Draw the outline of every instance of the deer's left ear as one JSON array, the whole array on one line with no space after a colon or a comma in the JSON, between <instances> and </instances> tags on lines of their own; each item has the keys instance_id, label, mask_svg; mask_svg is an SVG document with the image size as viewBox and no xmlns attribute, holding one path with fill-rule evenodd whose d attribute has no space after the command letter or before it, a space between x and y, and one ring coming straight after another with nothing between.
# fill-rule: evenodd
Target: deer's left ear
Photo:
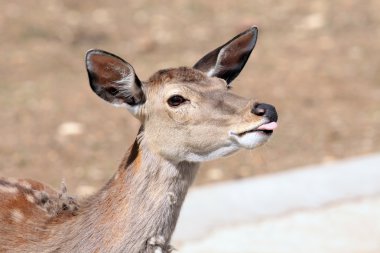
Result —
<instances>
[{"instance_id":1,"label":"deer's left ear","mask_svg":"<svg viewBox=\"0 0 380 253\"><path fill-rule=\"evenodd\" d=\"M195 64L193 68L200 70L206 73L211 77L215 76L224 79L228 83L232 82L239 74L243 68L247 61L252 51L255 46L257 39L258 31L256 27L251 27L251 28L239 34L223 45L208 53Z\"/></svg>"},{"instance_id":2,"label":"deer's left ear","mask_svg":"<svg viewBox=\"0 0 380 253\"><path fill-rule=\"evenodd\" d=\"M135 72L132 66L121 58L105 51L95 49L87 52L86 57L86 64L90 85L93 91L101 98L117 106L125 105L128 109L132 109L145 102L145 97L141 85L142 85Z\"/></svg>"}]
</instances>

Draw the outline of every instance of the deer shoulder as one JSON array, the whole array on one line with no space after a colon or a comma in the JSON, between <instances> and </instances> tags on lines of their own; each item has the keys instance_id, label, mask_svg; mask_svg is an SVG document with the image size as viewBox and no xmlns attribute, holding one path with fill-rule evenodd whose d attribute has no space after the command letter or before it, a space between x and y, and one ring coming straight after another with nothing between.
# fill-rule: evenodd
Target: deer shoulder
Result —
<instances>
[{"instance_id":1,"label":"deer shoulder","mask_svg":"<svg viewBox=\"0 0 380 253\"><path fill-rule=\"evenodd\" d=\"M47 223L48 221L61 216L75 216L79 208L78 202L72 197L68 195L66 187L63 182L60 191L56 191L50 187L34 180L28 179L10 179L0 178L0 220L2 224L6 223L10 225L24 227L28 224Z\"/></svg>"}]
</instances>

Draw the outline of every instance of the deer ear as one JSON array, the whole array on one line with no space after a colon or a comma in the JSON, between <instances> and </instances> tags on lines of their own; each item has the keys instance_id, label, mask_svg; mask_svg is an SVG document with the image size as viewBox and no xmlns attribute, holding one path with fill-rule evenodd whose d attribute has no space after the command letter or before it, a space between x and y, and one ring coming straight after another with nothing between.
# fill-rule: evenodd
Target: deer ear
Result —
<instances>
[{"instance_id":1,"label":"deer ear","mask_svg":"<svg viewBox=\"0 0 380 253\"><path fill-rule=\"evenodd\" d=\"M145 97L141 85L142 85L135 72L132 66L121 58L105 51L95 49L87 52L86 57L86 64L90 85L93 91L100 97L116 106L121 106L125 105L130 109L145 102Z\"/></svg>"},{"instance_id":2,"label":"deer ear","mask_svg":"<svg viewBox=\"0 0 380 253\"><path fill-rule=\"evenodd\" d=\"M224 79L228 84L234 80L239 74L243 68L247 61L252 51L255 46L257 39L258 31L256 27L251 27L251 28L239 34L223 45L208 53L196 63L193 67L194 68L204 72L211 77L218 77Z\"/></svg>"}]
</instances>

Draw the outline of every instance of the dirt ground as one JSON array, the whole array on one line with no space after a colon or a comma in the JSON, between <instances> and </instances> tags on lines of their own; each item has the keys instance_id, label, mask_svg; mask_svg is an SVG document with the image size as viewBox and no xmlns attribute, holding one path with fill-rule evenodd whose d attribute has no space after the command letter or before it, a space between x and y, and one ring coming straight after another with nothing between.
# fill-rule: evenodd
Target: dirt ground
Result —
<instances>
[{"instance_id":1,"label":"dirt ground","mask_svg":"<svg viewBox=\"0 0 380 253\"><path fill-rule=\"evenodd\" d=\"M118 54L134 65L139 76L144 79L158 69L182 65L190 66L206 53L253 24L259 27L259 41L242 74L234 81L234 92L276 105L279 115L279 127L268 145L253 151L241 151L234 156L203 164L196 183L200 184L279 171L314 163L328 162L346 157L380 151L380 26L380 1L340 0L289 1L263 0L206 1L194 0L162 1L36 0L0 1L0 108L0 176L31 177L58 186L63 177L74 193L87 193L106 181L117 167L122 156L134 139L139 123L121 109L114 108L101 101L90 91L83 60L85 52L91 48L101 48Z\"/></svg>"}]
</instances>

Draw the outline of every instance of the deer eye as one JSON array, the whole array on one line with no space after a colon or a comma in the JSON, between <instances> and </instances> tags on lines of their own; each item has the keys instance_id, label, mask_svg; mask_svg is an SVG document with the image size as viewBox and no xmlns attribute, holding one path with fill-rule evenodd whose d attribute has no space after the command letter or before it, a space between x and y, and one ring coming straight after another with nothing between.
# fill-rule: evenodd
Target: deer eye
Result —
<instances>
[{"instance_id":1,"label":"deer eye","mask_svg":"<svg viewBox=\"0 0 380 253\"><path fill-rule=\"evenodd\" d=\"M183 103L187 101L186 99L179 95L175 95L171 97L170 97L167 102L171 107L176 107Z\"/></svg>"}]
</instances>

